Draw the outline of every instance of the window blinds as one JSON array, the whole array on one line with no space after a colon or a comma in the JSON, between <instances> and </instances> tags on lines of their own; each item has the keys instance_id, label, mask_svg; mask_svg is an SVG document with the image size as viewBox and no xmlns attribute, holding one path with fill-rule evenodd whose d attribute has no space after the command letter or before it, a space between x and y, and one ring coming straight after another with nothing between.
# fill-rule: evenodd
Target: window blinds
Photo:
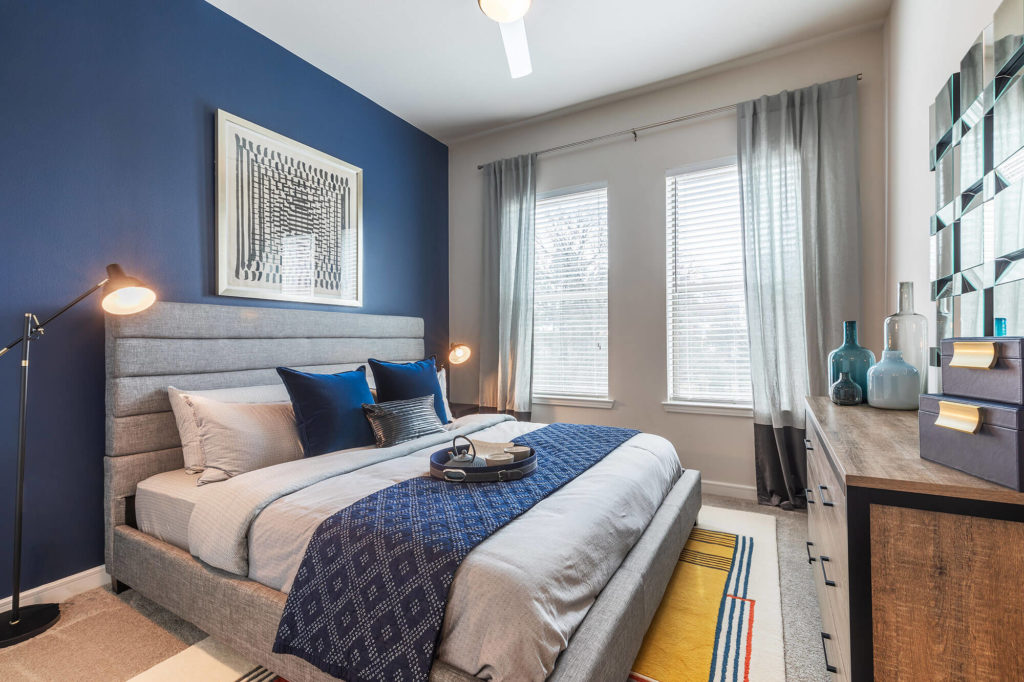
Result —
<instances>
[{"instance_id":1,"label":"window blinds","mask_svg":"<svg viewBox=\"0 0 1024 682\"><path fill-rule=\"evenodd\" d=\"M669 175L666 179L668 395L670 401L748 405L752 402L749 351L746 321L738 166L731 164Z\"/></svg>"},{"instance_id":2,"label":"window blinds","mask_svg":"<svg viewBox=\"0 0 1024 682\"><path fill-rule=\"evenodd\" d=\"M567 193L541 195L536 204L535 229L535 265L533 391L534 396L570 396L606 398L608 394L608 257L607 187L602 187Z\"/></svg>"}]
</instances>

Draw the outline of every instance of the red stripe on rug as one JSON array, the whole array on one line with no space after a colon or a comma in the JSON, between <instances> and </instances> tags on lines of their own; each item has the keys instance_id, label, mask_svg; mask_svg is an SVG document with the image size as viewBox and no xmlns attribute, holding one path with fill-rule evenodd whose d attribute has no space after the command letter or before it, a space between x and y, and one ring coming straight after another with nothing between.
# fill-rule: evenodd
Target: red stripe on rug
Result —
<instances>
[{"instance_id":1,"label":"red stripe on rug","mask_svg":"<svg viewBox=\"0 0 1024 682\"><path fill-rule=\"evenodd\" d=\"M749 682L750 667L752 652L752 637L753 629L754 609L756 601L752 599L743 598L732 595L726 595L729 597L747 602L750 604L750 611L748 619L748 631L746 640L746 648L744 672L744 682Z\"/></svg>"}]
</instances>

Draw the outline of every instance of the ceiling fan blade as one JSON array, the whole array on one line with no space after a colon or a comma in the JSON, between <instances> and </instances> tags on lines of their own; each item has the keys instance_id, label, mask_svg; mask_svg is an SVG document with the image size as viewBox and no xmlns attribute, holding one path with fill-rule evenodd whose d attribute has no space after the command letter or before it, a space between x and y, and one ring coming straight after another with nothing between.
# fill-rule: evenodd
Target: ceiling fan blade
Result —
<instances>
[{"instance_id":1,"label":"ceiling fan blade","mask_svg":"<svg viewBox=\"0 0 1024 682\"><path fill-rule=\"evenodd\" d=\"M532 74L532 66L523 18L516 21L499 24L511 76L514 80Z\"/></svg>"}]
</instances>

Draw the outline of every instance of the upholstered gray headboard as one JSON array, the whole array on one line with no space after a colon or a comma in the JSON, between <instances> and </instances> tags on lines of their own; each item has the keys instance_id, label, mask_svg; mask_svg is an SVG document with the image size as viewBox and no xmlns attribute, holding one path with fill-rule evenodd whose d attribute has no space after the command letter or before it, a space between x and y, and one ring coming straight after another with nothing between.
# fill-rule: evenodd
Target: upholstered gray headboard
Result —
<instances>
[{"instance_id":1,"label":"upholstered gray headboard","mask_svg":"<svg viewBox=\"0 0 1024 682\"><path fill-rule=\"evenodd\" d=\"M104 511L106 531L106 564L112 561L112 533L114 526L132 521L132 506L126 502L134 495L139 482L155 474L184 467L180 442L166 391L168 385L187 390L196 390L272 384L279 381L275 368L282 365L322 373L353 369L372 357L393 361L413 361L424 358L423 323L421 318L265 308L158 302L142 313L130 316L106 316L106 438Z\"/></svg>"}]
</instances>

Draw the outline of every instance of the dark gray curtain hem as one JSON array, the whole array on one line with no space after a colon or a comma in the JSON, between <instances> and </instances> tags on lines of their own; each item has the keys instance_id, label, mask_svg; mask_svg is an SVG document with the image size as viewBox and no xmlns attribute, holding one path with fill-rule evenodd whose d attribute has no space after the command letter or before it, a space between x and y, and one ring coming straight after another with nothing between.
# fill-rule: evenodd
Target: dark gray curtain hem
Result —
<instances>
[{"instance_id":1,"label":"dark gray curtain hem","mask_svg":"<svg viewBox=\"0 0 1024 682\"><path fill-rule=\"evenodd\" d=\"M532 412L527 411L501 410L497 409L495 406L479 405L479 412L482 414L505 414L513 416L517 421L531 421Z\"/></svg>"},{"instance_id":2,"label":"dark gray curtain hem","mask_svg":"<svg viewBox=\"0 0 1024 682\"><path fill-rule=\"evenodd\" d=\"M759 504L779 507L786 510L806 508L806 451L804 447L805 430L792 427L775 428L771 425L754 424L755 459L757 494Z\"/></svg>"}]
</instances>

